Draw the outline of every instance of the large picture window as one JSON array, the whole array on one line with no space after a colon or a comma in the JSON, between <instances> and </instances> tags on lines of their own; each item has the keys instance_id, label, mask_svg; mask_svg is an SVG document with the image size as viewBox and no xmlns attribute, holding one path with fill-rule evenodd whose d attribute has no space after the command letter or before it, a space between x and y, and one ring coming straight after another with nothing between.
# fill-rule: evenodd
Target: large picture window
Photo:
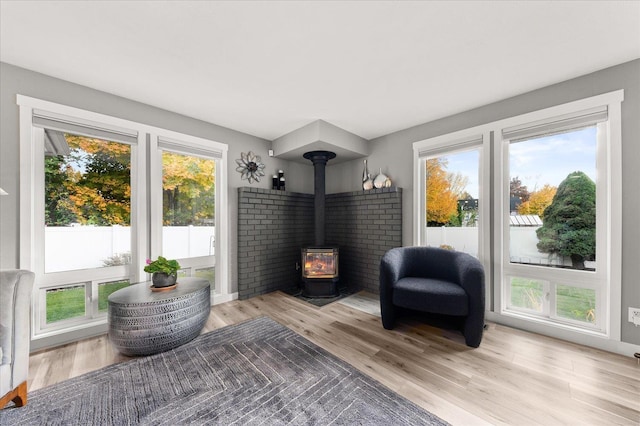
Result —
<instances>
[{"instance_id":1,"label":"large picture window","mask_svg":"<svg viewBox=\"0 0 640 426\"><path fill-rule=\"evenodd\" d=\"M210 280L217 301L229 300L228 272L228 230L226 214L226 187L224 171L226 167L226 145L133 122L18 95L21 126L21 230L20 267L36 272L32 339L48 339L48 345L68 341L70 334L75 338L106 330L108 296L122 287L150 279L143 269L146 259L161 255L178 259L183 267L179 274L198 276Z\"/></svg>"},{"instance_id":2,"label":"large picture window","mask_svg":"<svg viewBox=\"0 0 640 426\"><path fill-rule=\"evenodd\" d=\"M440 207L445 205L432 196L444 196L460 182L468 184L471 176L479 175L477 234L480 248L477 255L484 264L487 281L487 310L490 318L535 331L547 330L552 335L568 339L579 334L619 340L620 328L621 220L621 161L620 108L624 93L618 91L490 123L461 131L414 143L414 244L433 245L474 253L469 248L476 240L476 234L470 233L459 243L453 243L456 230L470 215L462 215L461 200L473 198L473 189L457 193L458 207L455 215L452 208L443 213ZM478 150L479 161L467 158ZM436 232L445 235L447 239L435 238Z\"/></svg>"},{"instance_id":3,"label":"large picture window","mask_svg":"<svg viewBox=\"0 0 640 426\"><path fill-rule=\"evenodd\" d=\"M508 153L509 203L504 203L503 217L509 218L504 237L504 309L509 312L515 312L602 331L601 317L607 308L599 301L604 300L606 275L601 273L600 268L607 269L606 262L597 262L599 257L606 258L606 253L598 253L597 240L606 238L606 220L600 220L601 228L597 233L598 211L606 211L606 196L602 201L597 195L597 185L601 186L600 195L606 190L597 173L597 163L604 164L605 158L598 159L598 141L607 145L605 124L599 124L593 120L604 122L604 114L596 118L588 116L583 124L577 123L576 128L554 132L549 127L541 134L504 140L504 148Z\"/></svg>"}]
</instances>

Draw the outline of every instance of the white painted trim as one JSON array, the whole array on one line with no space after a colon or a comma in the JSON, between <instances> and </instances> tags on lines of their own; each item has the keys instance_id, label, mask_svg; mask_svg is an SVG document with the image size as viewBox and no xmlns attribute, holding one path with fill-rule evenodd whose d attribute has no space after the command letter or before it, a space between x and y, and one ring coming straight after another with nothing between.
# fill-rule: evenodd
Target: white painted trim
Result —
<instances>
[{"instance_id":1,"label":"white painted trim","mask_svg":"<svg viewBox=\"0 0 640 426\"><path fill-rule=\"evenodd\" d=\"M623 91L621 90L615 93L619 95L615 100L611 100L608 105L609 111L609 142L608 147L609 167L608 194L611 200L608 204L609 232L608 248L609 260L609 281L610 285L609 294L610 319L616 319L609 324L610 337L617 341L621 341L622 315L622 202L623 197L622 192L623 181L622 176L622 120L621 103L623 99Z\"/></svg>"},{"instance_id":2,"label":"white painted trim","mask_svg":"<svg viewBox=\"0 0 640 426\"><path fill-rule=\"evenodd\" d=\"M525 123L532 123L571 113L578 111L591 109L604 105L609 105L622 102L624 99L624 89L615 91L583 99L563 104L516 116L511 117L493 122L479 127L489 126L491 130L501 130L505 128L512 127Z\"/></svg>"},{"instance_id":3,"label":"white painted trim","mask_svg":"<svg viewBox=\"0 0 640 426\"><path fill-rule=\"evenodd\" d=\"M426 231L422 225L425 223L426 218L425 205L426 201L425 197L426 183L423 177L425 174L425 165L419 154L419 150L414 143L413 152L414 150L413 173L413 204L414 208L413 215L413 246L421 246L425 244Z\"/></svg>"},{"instance_id":4,"label":"white painted trim","mask_svg":"<svg viewBox=\"0 0 640 426\"><path fill-rule=\"evenodd\" d=\"M112 116L81 109L69 106L22 95L17 94L17 104L21 106L27 106L33 109L45 110L94 122L102 122L107 124L137 131L140 133L154 133L171 139L184 140L209 150L227 151L229 145L198 137L184 134L170 130Z\"/></svg>"},{"instance_id":5,"label":"white painted trim","mask_svg":"<svg viewBox=\"0 0 640 426\"><path fill-rule=\"evenodd\" d=\"M236 292L234 293L230 293L223 295L215 294L215 296L212 292L211 298L211 302L212 306L221 304L232 301L238 299L238 293Z\"/></svg>"},{"instance_id":6,"label":"white painted trim","mask_svg":"<svg viewBox=\"0 0 640 426\"><path fill-rule=\"evenodd\" d=\"M222 206L216 211L215 222L216 229L221 230L217 234L215 245L216 263L221 268L216 268L215 283L215 288L220 294L220 296L229 295L231 291L230 273L231 269L229 224L230 208L228 194L228 169L229 171L227 151L222 151L222 159L216 164L220 165L216 169L216 206ZM217 190L219 184L222 190Z\"/></svg>"},{"instance_id":7,"label":"white painted trim","mask_svg":"<svg viewBox=\"0 0 640 426\"><path fill-rule=\"evenodd\" d=\"M149 258L149 227L147 223L147 218L149 213L148 198L147 171L146 167L148 155L147 135L139 132L137 145L132 146L132 162L137 166L132 168L131 176L132 190L131 194L132 206L130 216L130 225L134 234L131 242L132 264L130 267L130 275L133 282L141 282L146 280L146 274L143 269L147 258Z\"/></svg>"},{"instance_id":8,"label":"white painted trim","mask_svg":"<svg viewBox=\"0 0 640 426\"><path fill-rule=\"evenodd\" d=\"M635 345L630 343L622 342L618 339L607 338L603 335L574 328L569 330L570 327L555 325L551 325L548 323L541 324L534 321L521 319L513 316L501 315L495 312L485 311L485 319L490 322L494 322L503 325L563 340L590 347L615 353L630 357L635 353L640 351L640 345Z\"/></svg>"}]
</instances>

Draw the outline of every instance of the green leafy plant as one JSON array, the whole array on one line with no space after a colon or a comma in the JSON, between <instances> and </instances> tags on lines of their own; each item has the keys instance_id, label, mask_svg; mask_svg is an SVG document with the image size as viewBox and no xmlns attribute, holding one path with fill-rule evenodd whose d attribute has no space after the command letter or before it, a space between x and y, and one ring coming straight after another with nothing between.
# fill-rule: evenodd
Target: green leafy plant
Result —
<instances>
[{"instance_id":1,"label":"green leafy plant","mask_svg":"<svg viewBox=\"0 0 640 426\"><path fill-rule=\"evenodd\" d=\"M175 260L168 260L160 255L157 260L153 261L147 258L147 264L144 268L144 271L149 273L160 272L165 273L169 275L175 275L181 267L179 263Z\"/></svg>"}]
</instances>

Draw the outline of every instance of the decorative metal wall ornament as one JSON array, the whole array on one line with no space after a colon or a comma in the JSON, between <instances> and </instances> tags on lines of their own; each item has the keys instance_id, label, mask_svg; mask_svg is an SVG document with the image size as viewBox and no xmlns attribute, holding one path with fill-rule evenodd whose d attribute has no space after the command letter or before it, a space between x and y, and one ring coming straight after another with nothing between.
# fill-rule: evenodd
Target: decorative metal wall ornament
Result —
<instances>
[{"instance_id":1,"label":"decorative metal wall ornament","mask_svg":"<svg viewBox=\"0 0 640 426\"><path fill-rule=\"evenodd\" d=\"M261 161L261 157L255 155L251 150L247 153L241 153L241 159L235 160L238 165L236 169L237 172L241 173L241 179L248 180L250 184L254 182L259 182L261 177L265 176L264 170L265 166Z\"/></svg>"}]
</instances>

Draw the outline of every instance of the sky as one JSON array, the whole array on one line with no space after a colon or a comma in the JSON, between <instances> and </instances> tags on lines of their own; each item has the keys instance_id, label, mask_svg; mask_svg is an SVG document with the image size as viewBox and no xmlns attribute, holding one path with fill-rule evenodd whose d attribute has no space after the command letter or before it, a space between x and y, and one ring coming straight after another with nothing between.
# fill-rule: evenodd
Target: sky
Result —
<instances>
[{"instance_id":1,"label":"sky","mask_svg":"<svg viewBox=\"0 0 640 426\"><path fill-rule=\"evenodd\" d=\"M595 183L596 177L596 126L560 134L517 142L511 142L509 150L509 171L510 177L518 177L531 193L547 184L557 187L571 172L580 171L586 173ZM479 151L475 149L444 156L448 159L447 172L458 173L468 178L467 192L477 199L479 191L478 175Z\"/></svg>"}]
</instances>

